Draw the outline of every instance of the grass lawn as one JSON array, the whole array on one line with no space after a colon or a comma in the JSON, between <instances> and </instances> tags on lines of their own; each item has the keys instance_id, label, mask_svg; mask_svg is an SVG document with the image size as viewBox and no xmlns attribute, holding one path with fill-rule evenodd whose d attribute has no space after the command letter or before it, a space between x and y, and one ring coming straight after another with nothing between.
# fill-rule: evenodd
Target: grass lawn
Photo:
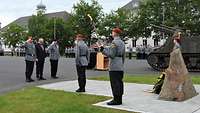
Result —
<instances>
[{"instance_id":1,"label":"grass lawn","mask_svg":"<svg viewBox=\"0 0 200 113\"><path fill-rule=\"evenodd\" d=\"M160 75L125 75L124 80L123 78L124 82L133 83L148 84L154 84L159 76ZM107 75L108 76L103 75L105 76L92 77L88 79L95 80L100 80L107 81L109 80L109 76ZM192 76L192 80L194 84L200 84L200 76Z\"/></svg>"},{"instance_id":2,"label":"grass lawn","mask_svg":"<svg viewBox=\"0 0 200 113\"><path fill-rule=\"evenodd\" d=\"M109 97L98 96L82 94L59 91L47 90L39 88L31 87L32 88L27 88L14 92L4 95L0 96L0 113L128 113L130 112L117 110L98 107L91 105L105 100L107 100L111 98ZM155 83L158 76L159 75L138 75L130 76L132 75L127 75L123 78L125 82L134 83L149 84L153 84ZM98 76L100 77L94 77L88 79L99 80L109 80L109 76ZM196 76L192 76L192 81L193 79L194 84L200 84L200 77Z\"/></svg>"},{"instance_id":3,"label":"grass lawn","mask_svg":"<svg viewBox=\"0 0 200 113\"><path fill-rule=\"evenodd\" d=\"M117 110L104 108L98 107L91 105L108 99L110 97L106 97L89 95L74 93L70 93L62 91L58 91L46 90L38 88L25 88L25 89L17 91L17 92L10 93L6 95L0 96L0 113L127 113L129 112Z\"/></svg>"}]
</instances>

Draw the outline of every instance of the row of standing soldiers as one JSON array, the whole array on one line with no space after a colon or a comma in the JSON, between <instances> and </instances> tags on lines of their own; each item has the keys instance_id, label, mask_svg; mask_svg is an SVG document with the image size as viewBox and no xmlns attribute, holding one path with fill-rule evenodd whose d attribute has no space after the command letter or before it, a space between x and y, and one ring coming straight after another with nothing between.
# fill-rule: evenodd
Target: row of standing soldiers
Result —
<instances>
[{"instance_id":1,"label":"row of standing soldiers","mask_svg":"<svg viewBox=\"0 0 200 113\"><path fill-rule=\"evenodd\" d=\"M54 40L50 46L49 45L48 50L46 51L44 43L44 41L41 37L38 42L39 43L34 44L32 38L33 37L29 37L28 39L23 46L25 49L25 55L26 69L25 74L26 78L26 82L31 82L35 81L31 78L33 72L34 66L35 61L36 63L36 76L38 80L46 80L43 76L43 72L45 59L47 55L47 51L49 53L50 60L51 66L51 77L55 79L58 78L56 75L57 72L58 62L60 56L59 51L59 47L56 40Z\"/></svg>"},{"instance_id":2,"label":"row of standing soldiers","mask_svg":"<svg viewBox=\"0 0 200 113\"><path fill-rule=\"evenodd\" d=\"M65 50L65 54L67 58L74 58L75 57L75 53L74 49L75 51L74 47L66 47Z\"/></svg>"},{"instance_id":3,"label":"row of standing soldiers","mask_svg":"<svg viewBox=\"0 0 200 113\"><path fill-rule=\"evenodd\" d=\"M136 47L136 58L139 59L146 59L147 57L150 53L150 51L151 53L153 49L152 48L150 45L145 46L139 45L141 46Z\"/></svg>"}]
</instances>

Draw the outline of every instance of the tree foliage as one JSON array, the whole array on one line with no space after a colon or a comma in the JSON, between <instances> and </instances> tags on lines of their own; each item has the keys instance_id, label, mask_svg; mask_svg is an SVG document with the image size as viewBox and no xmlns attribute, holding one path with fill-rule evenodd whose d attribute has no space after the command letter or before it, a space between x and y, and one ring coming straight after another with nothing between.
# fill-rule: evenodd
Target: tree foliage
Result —
<instances>
[{"instance_id":1,"label":"tree foliage","mask_svg":"<svg viewBox=\"0 0 200 113\"><path fill-rule=\"evenodd\" d=\"M49 43L55 38L56 40L57 38L60 44L62 54L64 52L64 48L67 46L72 46L73 44L72 32L71 29L69 29L66 23L63 19L59 18L51 18L53 19L49 19L47 22L46 27L46 38L48 39L46 39ZM55 35L54 33L55 30Z\"/></svg>"},{"instance_id":2,"label":"tree foliage","mask_svg":"<svg viewBox=\"0 0 200 113\"><path fill-rule=\"evenodd\" d=\"M158 26L162 24L172 27L173 27L177 26L183 29L191 30L192 33L199 33L200 31L200 26L199 28L200 22L200 8L199 1L197 0L145 0L142 2L140 2L138 15L135 20L137 21L132 25L138 27L137 32L139 35L140 36L148 37L151 35L151 31L155 30L149 25L151 24L158 25ZM156 32L159 33L159 31Z\"/></svg>"},{"instance_id":3,"label":"tree foliage","mask_svg":"<svg viewBox=\"0 0 200 113\"><path fill-rule=\"evenodd\" d=\"M76 34L79 33L84 34L87 38L88 39L88 43L90 43L90 40L91 34L95 28L98 28L101 23L102 18L103 14L101 5L95 0L90 0L90 4L89 2L85 2L84 0L80 0L80 2L74 5L73 9L72 14L69 25L74 33L72 34ZM89 16L90 14L90 18Z\"/></svg>"},{"instance_id":4,"label":"tree foliage","mask_svg":"<svg viewBox=\"0 0 200 113\"><path fill-rule=\"evenodd\" d=\"M118 11L113 11L109 14L105 15L103 19L102 20L101 26L99 28L99 33L100 35L109 36L111 35L111 32L113 28L118 27L122 29L123 31L123 32L122 36L124 37L129 35L130 24L132 20L131 19L130 12L126 10L120 9L116 10Z\"/></svg>"},{"instance_id":5,"label":"tree foliage","mask_svg":"<svg viewBox=\"0 0 200 113\"><path fill-rule=\"evenodd\" d=\"M27 34L26 30L22 27L16 24L11 24L11 26L10 24L6 30L1 33L3 34L1 34L4 40L6 45L15 47L18 45L16 44L21 44L25 39L27 35Z\"/></svg>"},{"instance_id":6,"label":"tree foliage","mask_svg":"<svg viewBox=\"0 0 200 113\"><path fill-rule=\"evenodd\" d=\"M40 11L36 14L38 15L34 15L29 19L28 23L28 27L29 35L30 35L36 39L43 38L47 39L46 38L46 31L47 33L46 29L46 25L48 20L43 13L40 13Z\"/></svg>"},{"instance_id":7,"label":"tree foliage","mask_svg":"<svg viewBox=\"0 0 200 113\"><path fill-rule=\"evenodd\" d=\"M69 46L73 45L73 40L71 35L72 35L71 31L67 25L67 24L63 19L54 17L55 18L48 19L45 15L44 13L38 12L37 15L33 15L29 20L28 29L29 27L29 35L33 36L36 40L40 38L44 38L46 42L50 44L51 43L53 39L57 39L59 42L61 47L61 51L63 54L65 47L65 46Z\"/></svg>"}]
</instances>

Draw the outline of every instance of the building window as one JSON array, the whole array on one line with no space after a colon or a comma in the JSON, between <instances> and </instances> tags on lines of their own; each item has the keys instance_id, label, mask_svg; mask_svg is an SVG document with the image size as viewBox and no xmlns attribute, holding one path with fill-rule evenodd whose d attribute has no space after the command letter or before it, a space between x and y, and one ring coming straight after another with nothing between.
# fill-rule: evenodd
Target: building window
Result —
<instances>
[{"instance_id":1,"label":"building window","mask_svg":"<svg viewBox=\"0 0 200 113\"><path fill-rule=\"evenodd\" d=\"M147 40L145 39L143 39L143 46L147 46Z\"/></svg>"},{"instance_id":2,"label":"building window","mask_svg":"<svg viewBox=\"0 0 200 113\"><path fill-rule=\"evenodd\" d=\"M133 47L136 47L136 41L138 40L135 39L133 40L132 41Z\"/></svg>"},{"instance_id":3,"label":"building window","mask_svg":"<svg viewBox=\"0 0 200 113\"><path fill-rule=\"evenodd\" d=\"M158 39L154 39L154 45L155 47L158 46Z\"/></svg>"}]
</instances>

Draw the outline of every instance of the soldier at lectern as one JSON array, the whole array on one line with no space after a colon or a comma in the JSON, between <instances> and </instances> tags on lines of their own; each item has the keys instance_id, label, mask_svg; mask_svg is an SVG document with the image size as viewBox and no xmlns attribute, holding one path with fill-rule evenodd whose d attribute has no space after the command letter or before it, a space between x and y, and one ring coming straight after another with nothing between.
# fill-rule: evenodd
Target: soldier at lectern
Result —
<instances>
[{"instance_id":1,"label":"soldier at lectern","mask_svg":"<svg viewBox=\"0 0 200 113\"><path fill-rule=\"evenodd\" d=\"M105 47L102 45L97 45L100 47L100 51L109 58L109 72L110 80L113 96L113 100L107 103L109 105L121 105L122 103L122 97L124 89L123 82L124 69L125 53L125 45L123 41L121 40L120 35L122 32L122 30L118 28L114 28L112 31L112 36L114 39L109 47Z\"/></svg>"}]
</instances>

